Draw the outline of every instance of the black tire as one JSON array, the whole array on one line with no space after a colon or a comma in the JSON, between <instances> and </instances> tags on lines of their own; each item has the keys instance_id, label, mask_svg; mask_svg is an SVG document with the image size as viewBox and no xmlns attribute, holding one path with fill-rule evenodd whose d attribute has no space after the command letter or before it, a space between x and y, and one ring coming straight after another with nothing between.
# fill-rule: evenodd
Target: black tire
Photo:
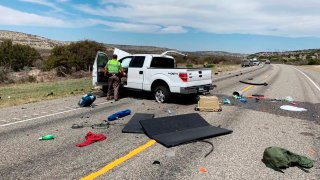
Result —
<instances>
[{"instance_id":1,"label":"black tire","mask_svg":"<svg viewBox=\"0 0 320 180\"><path fill-rule=\"evenodd\" d=\"M159 86L155 88L154 93L155 100L159 103L162 103L169 102L169 101L171 98L171 93L169 89L167 87L163 86Z\"/></svg>"}]
</instances>

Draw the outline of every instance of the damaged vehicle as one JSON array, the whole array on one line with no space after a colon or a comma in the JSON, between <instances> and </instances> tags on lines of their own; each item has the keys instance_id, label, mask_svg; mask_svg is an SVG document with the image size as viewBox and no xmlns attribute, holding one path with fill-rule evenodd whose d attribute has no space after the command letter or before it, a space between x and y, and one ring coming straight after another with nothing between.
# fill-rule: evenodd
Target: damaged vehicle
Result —
<instances>
[{"instance_id":1,"label":"damaged vehicle","mask_svg":"<svg viewBox=\"0 0 320 180\"><path fill-rule=\"evenodd\" d=\"M185 56L184 54L174 51L167 51L161 54L131 54L116 48L114 52L118 57L118 61L121 63L122 67L126 73L126 77L121 77L121 88L125 88L134 90L152 92L156 101L160 103L168 102L174 94L192 94L196 95L206 93L213 89L212 78L212 70L209 68L177 68L175 59L171 56L167 55L169 53L176 53ZM93 82L93 86L102 86L102 91L107 92L107 83L108 79L104 75L104 68L109 58L104 52L97 52L93 67L92 77Z\"/></svg>"}]
</instances>

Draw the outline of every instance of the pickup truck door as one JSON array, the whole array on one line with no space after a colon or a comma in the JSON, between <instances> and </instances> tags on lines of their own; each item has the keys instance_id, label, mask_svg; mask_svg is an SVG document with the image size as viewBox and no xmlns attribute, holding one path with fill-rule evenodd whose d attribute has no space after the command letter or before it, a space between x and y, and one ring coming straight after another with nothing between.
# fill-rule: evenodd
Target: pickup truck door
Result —
<instances>
[{"instance_id":1,"label":"pickup truck door","mask_svg":"<svg viewBox=\"0 0 320 180\"><path fill-rule=\"evenodd\" d=\"M107 82L107 78L105 77L104 76L104 68L108 60L108 57L104 52L98 51L96 55L95 60L93 65L92 78L93 84L94 86L100 84L98 83Z\"/></svg>"},{"instance_id":2,"label":"pickup truck door","mask_svg":"<svg viewBox=\"0 0 320 180\"><path fill-rule=\"evenodd\" d=\"M134 56L129 65L127 79L127 87L130 88L140 90L142 90L143 87L144 75L143 65L145 60L145 56Z\"/></svg>"}]
</instances>

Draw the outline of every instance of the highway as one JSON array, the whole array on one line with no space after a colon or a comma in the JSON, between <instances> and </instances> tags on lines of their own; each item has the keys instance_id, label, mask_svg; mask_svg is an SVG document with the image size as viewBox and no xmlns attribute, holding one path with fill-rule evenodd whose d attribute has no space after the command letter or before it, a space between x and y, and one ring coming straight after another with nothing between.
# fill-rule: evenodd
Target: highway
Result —
<instances>
[{"instance_id":1,"label":"highway","mask_svg":"<svg viewBox=\"0 0 320 180\"><path fill-rule=\"evenodd\" d=\"M233 91L244 90L244 96L255 94L263 94L266 99L256 102L250 98L246 104L235 100L233 105L222 105L222 112L198 112L210 124L233 130L233 134L207 139L214 144L214 151L208 156L204 157L210 150L211 146L202 142L195 142L170 148L155 143L144 134L133 134L121 133L124 124L128 122L132 115L116 120L116 124L104 129L93 129L89 127L78 129L72 129L71 125L83 123L94 124L100 123L113 113L130 108L135 113L154 113L156 117L160 117L180 114L193 113L196 102L182 98L176 98L174 103L164 104L158 104L145 93L135 93L116 102L106 100L106 97L98 96L93 108L79 108L77 104L80 96L41 102L0 109L0 148L1 152L0 171L1 179L117 179L191 179L302 179L315 180L320 179L320 167L319 162L315 162L314 167L307 173L295 167L286 169L284 173L280 173L266 167L261 161L264 149L270 146L278 146L308 157L314 160L319 160L320 136L320 72L300 67L278 64L271 64L258 68L248 68L255 71L246 72L242 71L214 77L214 83L218 86L210 93L222 99L227 98L231 100ZM80 148L75 145L81 143L89 131L96 133L102 133L108 136L106 140ZM273 100L291 96L298 107L308 109L304 112L293 112L280 109L280 105L287 105L287 102ZM239 80L254 82L267 82L269 86L253 86L240 83ZM47 141L38 141L39 136L53 134L56 139ZM199 172L200 168L206 168L208 172Z\"/></svg>"}]
</instances>

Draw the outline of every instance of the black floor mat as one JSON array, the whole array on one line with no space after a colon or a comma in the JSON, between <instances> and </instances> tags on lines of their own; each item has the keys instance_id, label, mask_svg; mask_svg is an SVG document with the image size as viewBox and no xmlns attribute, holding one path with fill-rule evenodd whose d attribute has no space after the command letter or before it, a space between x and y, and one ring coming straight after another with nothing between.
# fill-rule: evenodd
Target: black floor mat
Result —
<instances>
[{"instance_id":1,"label":"black floor mat","mask_svg":"<svg viewBox=\"0 0 320 180\"><path fill-rule=\"evenodd\" d=\"M155 140L159 143L167 147L172 147L181 144L183 144L197 140L223 135L227 134L232 133L232 130L212 126L203 118L197 113L192 113L190 114L186 114L182 115L172 116L157 118L145 120L141 120L140 123L145 131L146 134L151 138Z\"/></svg>"},{"instance_id":2,"label":"black floor mat","mask_svg":"<svg viewBox=\"0 0 320 180\"><path fill-rule=\"evenodd\" d=\"M135 113L134 115L122 130L123 133L144 133L144 132L141 125L140 125L139 121L142 120L150 119L154 118L154 114Z\"/></svg>"}]
</instances>

